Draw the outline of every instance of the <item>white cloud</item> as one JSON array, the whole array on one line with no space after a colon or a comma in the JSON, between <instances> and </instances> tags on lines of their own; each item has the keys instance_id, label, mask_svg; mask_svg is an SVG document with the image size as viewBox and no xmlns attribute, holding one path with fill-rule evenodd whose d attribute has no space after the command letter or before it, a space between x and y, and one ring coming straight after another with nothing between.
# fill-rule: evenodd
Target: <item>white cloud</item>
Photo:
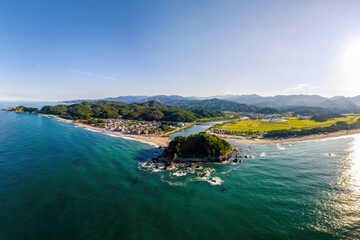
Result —
<instances>
[{"instance_id":1,"label":"white cloud","mask_svg":"<svg viewBox=\"0 0 360 240\"><path fill-rule=\"evenodd\" d=\"M306 87L309 85L306 83L302 83L300 84L299 84L295 86L285 89L286 92L291 92L298 91L306 89Z\"/></svg>"},{"instance_id":2,"label":"white cloud","mask_svg":"<svg viewBox=\"0 0 360 240\"><path fill-rule=\"evenodd\" d=\"M295 85L281 91L280 92L282 94L286 94L303 93L311 93L312 95L312 90L319 89L320 87L313 86L309 86L309 84L305 83L302 83ZM275 91L274 92L278 93L280 93L276 91Z\"/></svg>"},{"instance_id":3,"label":"white cloud","mask_svg":"<svg viewBox=\"0 0 360 240\"><path fill-rule=\"evenodd\" d=\"M81 71L70 69L69 72L78 73L83 75L88 76L99 78L110 80L118 80L115 78L111 77L97 74L85 71Z\"/></svg>"}]
</instances>

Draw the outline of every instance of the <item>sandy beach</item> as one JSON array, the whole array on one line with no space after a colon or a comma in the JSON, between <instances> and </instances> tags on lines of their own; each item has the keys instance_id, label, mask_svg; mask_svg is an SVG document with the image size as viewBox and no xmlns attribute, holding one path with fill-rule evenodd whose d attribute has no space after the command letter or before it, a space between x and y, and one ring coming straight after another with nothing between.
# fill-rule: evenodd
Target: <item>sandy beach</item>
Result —
<instances>
[{"instance_id":1,"label":"sandy beach","mask_svg":"<svg viewBox=\"0 0 360 240\"><path fill-rule=\"evenodd\" d=\"M228 141L232 141L241 144L248 145L269 144L291 143L309 141L313 141L327 139L353 135L358 134L360 134L360 129L354 129L356 130L344 131L340 131L332 133L319 135L312 135L301 137L294 138L280 139L247 139L246 137L229 135L215 134L216 135L221 138Z\"/></svg>"},{"instance_id":2,"label":"sandy beach","mask_svg":"<svg viewBox=\"0 0 360 240\"><path fill-rule=\"evenodd\" d=\"M360 129L354 129L356 130L344 131L340 131L332 133L327 134L315 135L293 138L281 139L249 139L245 137L239 136L219 134L212 133L215 135L225 140L235 142L241 144L247 145L270 144L291 143L307 141L311 141L320 140L339 137L344 136L348 136L358 134L360 134ZM137 135L124 134L117 132L113 131L109 131L105 129L97 127L91 126L90 125L67 119L64 119L54 115L49 115L41 114L44 116L49 116L53 117L62 121L75 123L77 126L83 127L116 135L125 138L130 138L138 141L150 143L162 147L167 147L171 140L167 137L153 137L149 136Z\"/></svg>"},{"instance_id":3,"label":"sandy beach","mask_svg":"<svg viewBox=\"0 0 360 240\"><path fill-rule=\"evenodd\" d=\"M82 127L103 132L111 134L125 138L130 138L139 141L153 144L157 146L163 147L167 147L170 141L169 137L153 137L149 136L137 135L124 134L117 132L113 131L109 131L105 129L97 127L71 120L67 119L64 119L54 115L46 115L42 114L45 116L50 116L65 122L71 122L81 127Z\"/></svg>"}]
</instances>

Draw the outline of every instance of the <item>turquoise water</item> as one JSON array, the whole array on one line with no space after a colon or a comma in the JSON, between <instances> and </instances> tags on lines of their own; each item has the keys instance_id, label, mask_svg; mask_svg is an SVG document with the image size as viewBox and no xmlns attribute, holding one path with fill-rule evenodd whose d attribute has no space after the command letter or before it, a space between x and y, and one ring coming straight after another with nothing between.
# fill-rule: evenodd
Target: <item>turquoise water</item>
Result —
<instances>
[{"instance_id":1,"label":"turquoise water","mask_svg":"<svg viewBox=\"0 0 360 240\"><path fill-rule=\"evenodd\" d=\"M215 122L201 123L194 126L181 131L175 133L170 136L170 139L173 139L178 136L188 136L192 134L196 134L197 133L206 131L207 129L216 124L222 123L225 121L218 121L220 122Z\"/></svg>"},{"instance_id":2,"label":"turquoise water","mask_svg":"<svg viewBox=\"0 0 360 240\"><path fill-rule=\"evenodd\" d=\"M18 114L0 111L0 240L80 239L264 239L360 239L360 136L303 143L276 145L254 145L249 153L256 159L249 159L238 165L209 165L217 170L217 176L225 180L220 186L211 186L208 182L192 181L193 175L175 178L166 173L154 173L138 170L139 163L147 160L156 149L151 145L115 137L77 127L73 124L31 114Z\"/></svg>"}]
</instances>

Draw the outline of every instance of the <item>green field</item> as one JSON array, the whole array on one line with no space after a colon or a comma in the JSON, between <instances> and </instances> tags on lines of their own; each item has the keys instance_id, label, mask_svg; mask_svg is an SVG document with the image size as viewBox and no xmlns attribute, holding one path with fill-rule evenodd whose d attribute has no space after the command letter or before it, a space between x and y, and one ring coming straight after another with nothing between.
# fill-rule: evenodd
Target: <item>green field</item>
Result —
<instances>
[{"instance_id":1,"label":"green field","mask_svg":"<svg viewBox=\"0 0 360 240\"><path fill-rule=\"evenodd\" d=\"M325 122L317 122L310 120L300 120L295 117L287 117L281 118L287 120L287 122L267 122L260 119L254 120L245 120L234 122L229 122L222 125L215 129L220 130L226 131L232 133L260 133L267 132L272 130L293 129L299 129L329 126L339 121L343 121L349 123L353 123L357 121L360 117L360 115L350 115L340 118L336 118L329 120Z\"/></svg>"}]
</instances>

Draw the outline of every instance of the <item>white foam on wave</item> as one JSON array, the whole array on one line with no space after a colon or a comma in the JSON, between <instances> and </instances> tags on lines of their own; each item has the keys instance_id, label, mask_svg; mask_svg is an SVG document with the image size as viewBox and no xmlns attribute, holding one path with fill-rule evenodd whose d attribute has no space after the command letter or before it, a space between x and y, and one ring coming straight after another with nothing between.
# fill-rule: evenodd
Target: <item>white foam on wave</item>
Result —
<instances>
[{"instance_id":1,"label":"white foam on wave","mask_svg":"<svg viewBox=\"0 0 360 240\"><path fill-rule=\"evenodd\" d=\"M223 180L219 177L214 177L210 180L207 181L213 186L217 185L221 185L223 182Z\"/></svg>"},{"instance_id":2,"label":"white foam on wave","mask_svg":"<svg viewBox=\"0 0 360 240\"><path fill-rule=\"evenodd\" d=\"M279 144L276 144L276 147L280 150L285 150L287 149L283 146Z\"/></svg>"},{"instance_id":3,"label":"white foam on wave","mask_svg":"<svg viewBox=\"0 0 360 240\"><path fill-rule=\"evenodd\" d=\"M165 180L164 179L162 175L161 178L162 182L168 183L169 185L176 186L184 186L184 183L182 182L172 182Z\"/></svg>"},{"instance_id":4,"label":"white foam on wave","mask_svg":"<svg viewBox=\"0 0 360 240\"><path fill-rule=\"evenodd\" d=\"M88 128L84 128L87 130L93 132L101 133L101 131Z\"/></svg>"},{"instance_id":5,"label":"white foam on wave","mask_svg":"<svg viewBox=\"0 0 360 240\"><path fill-rule=\"evenodd\" d=\"M172 176L176 176L179 177L179 176L183 176L187 175L187 172L182 170L178 171L174 173L172 173Z\"/></svg>"},{"instance_id":6,"label":"white foam on wave","mask_svg":"<svg viewBox=\"0 0 360 240\"><path fill-rule=\"evenodd\" d=\"M241 166L236 167L234 169L234 167L229 170L224 172L220 172L220 174L226 174L230 172L239 168Z\"/></svg>"},{"instance_id":7,"label":"white foam on wave","mask_svg":"<svg viewBox=\"0 0 360 240\"><path fill-rule=\"evenodd\" d=\"M260 154L260 158L261 156L262 158L266 156L266 154L267 153L263 152Z\"/></svg>"},{"instance_id":8,"label":"white foam on wave","mask_svg":"<svg viewBox=\"0 0 360 240\"><path fill-rule=\"evenodd\" d=\"M149 166L147 166L148 161L152 159L151 158L147 161L145 162L141 162L137 163L140 164L138 165L144 168L153 168L154 166L154 164L152 164Z\"/></svg>"}]
</instances>

